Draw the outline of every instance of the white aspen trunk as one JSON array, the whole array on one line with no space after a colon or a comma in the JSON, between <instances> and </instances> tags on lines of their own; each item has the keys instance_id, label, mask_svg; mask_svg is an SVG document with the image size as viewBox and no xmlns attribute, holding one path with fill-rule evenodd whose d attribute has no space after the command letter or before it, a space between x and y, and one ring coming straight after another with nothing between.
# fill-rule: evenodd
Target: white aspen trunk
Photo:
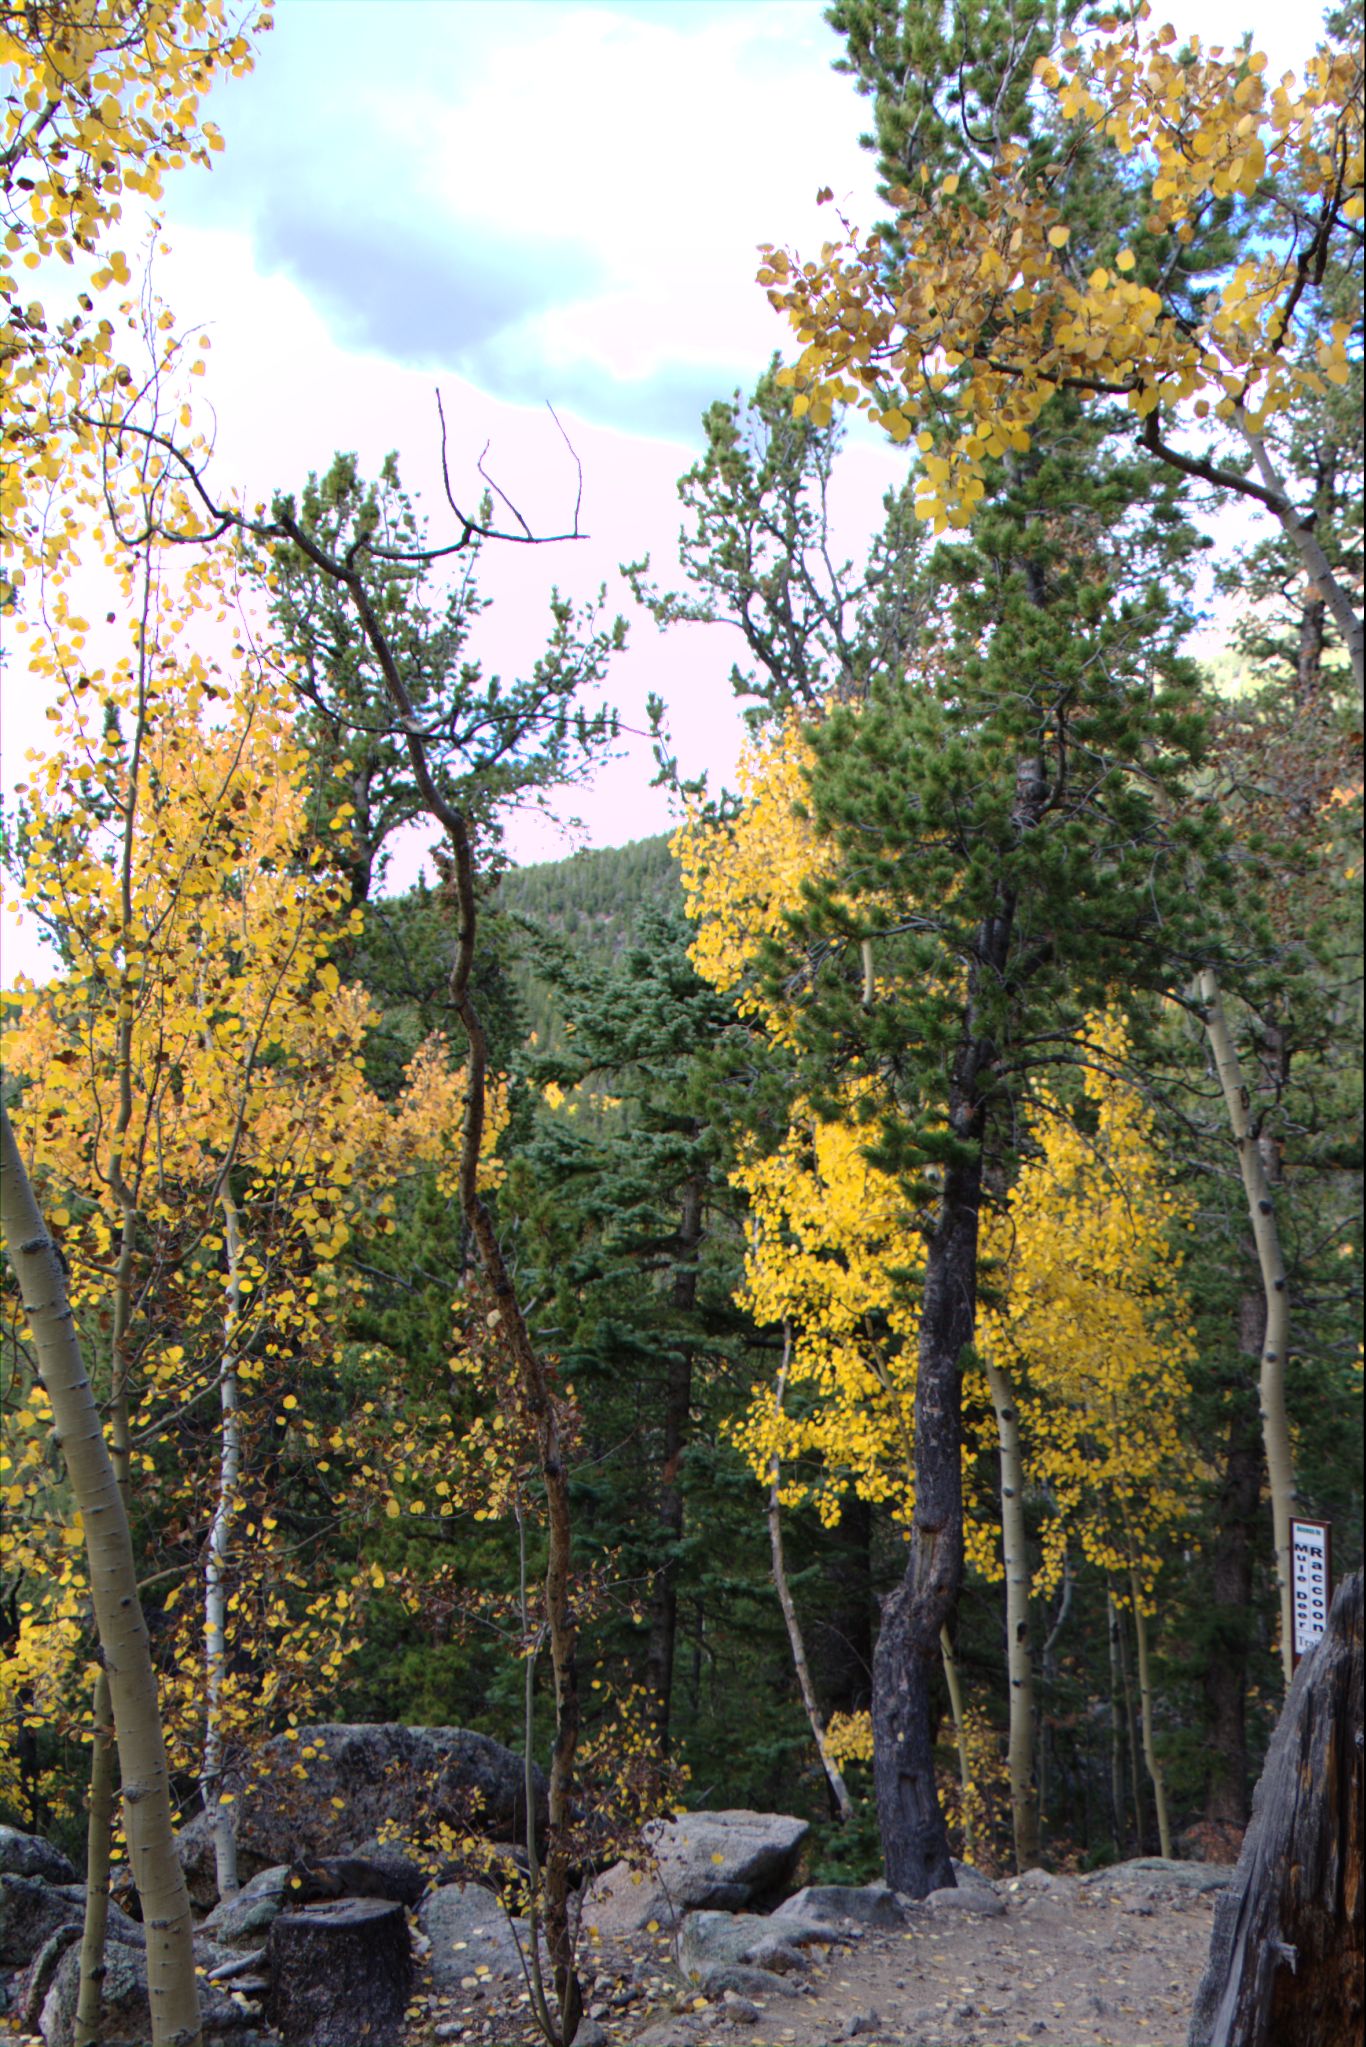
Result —
<instances>
[{"instance_id":1,"label":"white aspen trunk","mask_svg":"<svg viewBox=\"0 0 1366 2047\"><path fill-rule=\"evenodd\" d=\"M853 1820L854 1807L838 1765L829 1752L824 1723L815 1694L799 1620L787 1580L781 1528L780 1487L780 1460L776 1452L771 1459L768 1520L774 1581L783 1615L806 1714L842 1823ZM779 1372L775 1395L775 1419L782 1414L791 1343L790 1331L785 1328L783 1360Z\"/></svg>"},{"instance_id":2,"label":"white aspen trunk","mask_svg":"<svg viewBox=\"0 0 1366 2047\"><path fill-rule=\"evenodd\" d=\"M1325 600L1345 641L1358 689L1366 685L1366 653L1363 646L1363 621L1337 578L1311 521L1305 518L1291 502L1287 488L1272 464L1262 437L1252 429L1240 411L1236 421L1247 442L1264 485L1281 499L1287 510L1276 513L1284 530L1296 545L1309 578Z\"/></svg>"},{"instance_id":3,"label":"white aspen trunk","mask_svg":"<svg viewBox=\"0 0 1366 2047\"><path fill-rule=\"evenodd\" d=\"M73 2047L92 2047L99 2041L109 1892L110 1848L115 1782L114 1732L109 1682L105 1670L99 1670L94 1689L92 1724L92 1751L87 1824L86 1899L80 1954L80 1975Z\"/></svg>"},{"instance_id":4,"label":"white aspen trunk","mask_svg":"<svg viewBox=\"0 0 1366 2047\"><path fill-rule=\"evenodd\" d=\"M124 1827L147 1938L147 1961L153 2047L199 2047L201 2033L189 1897L175 1846L166 1756L146 1625L139 1599L128 1520L80 1351L60 1256L44 1225L6 1112L0 1104L0 1222L33 1340L41 1380L52 1407L55 1440L60 1446L83 1525L101 1660L109 1681L122 1782Z\"/></svg>"},{"instance_id":5,"label":"white aspen trunk","mask_svg":"<svg viewBox=\"0 0 1366 2047\"><path fill-rule=\"evenodd\" d=\"M1115 1848L1117 1860L1123 1858L1125 1836L1127 1832L1127 1804L1125 1793L1123 1750L1123 1698L1121 1686L1119 1646L1119 1616L1112 1591L1107 1590L1107 1632L1109 1652L1111 1698L1111 1739L1110 1762L1111 1793L1115 1831Z\"/></svg>"},{"instance_id":6,"label":"white aspen trunk","mask_svg":"<svg viewBox=\"0 0 1366 2047\"><path fill-rule=\"evenodd\" d=\"M1171 1835L1162 1772L1156 1755L1153 1726L1153 1706L1147 1625L1136 1572L1131 1572L1130 1581L1135 1625L1143 1750L1154 1796L1161 1856L1169 1860L1172 1854Z\"/></svg>"},{"instance_id":7,"label":"white aspen trunk","mask_svg":"<svg viewBox=\"0 0 1366 2047\"><path fill-rule=\"evenodd\" d=\"M968 1746L961 1680L951 1636L947 1624L940 1631L941 1654L954 1727L959 1766L962 1803L963 1860L971 1865L975 1862L977 1842L972 1800L972 1774Z\"/></svg>"},{"instance_id":8,"label":"white aspen trunk","mask_svg":"<svg viewBox=\"0 0 1366 2047\"><path fill-rule=\"evenodd\" d=\"M1039 1856L1037 1795L1033 1777L1034 1725L1033 1676L1029 1633L1030 1575L1022 1498L1023 1480L1017 1405L1008 1375L997 1365L987 1361L986 1370L997 1423L1001 1473L1003 1557L1006 1581L1006 1618L1009 1689L1009 1744L1008 1757L1015 1859L1019 1873L1038 1864Z\"/></svg>"},{"instance_id":9,"label":"white aspen trunk","mask_svg":"<svg viewBox=\"0 0 1366 2047\"><path fill-rule=\"evenodd\" d=\"M205 1739L200 1783L204 1809L210 1816L219 1899L234 1895L239 1888L236 1841L231 1809L223 1800L223 1766L222 1693L227 1651L226 1625L228 1569L241 1460L241 1435L236 1344L241 1308L241 1239L239 1214L226 1184L219 1198L224 1220L228 1275L228 1297L220 1378L221 1437L219 1486L208 1544L205 1574L205 1651L206 1707Z\"/></svg>"},{"instance_id":10,"label":"white aspen trunk","mask_svg":"<svg viewBox=\"0 0 1366 2047\"><path fill-rule=\"evenodd\" d=\"M1282 1672L1288 1688L1293 1672L1293 1623L1290 1526L1297 1499L1293 1456L1285 1396L1289 1327L1289 1295L1271 1187L1250 1123L1251 1099L1224 1011L1216 973L1208 968L1200 976L1200 994L1207 1032L1228 1111L1246 1195L1266 1303L1266 1326L1260 1366L1259 1401L1271 1500L1280 1615Z\"/></svg>"}]
</instances>

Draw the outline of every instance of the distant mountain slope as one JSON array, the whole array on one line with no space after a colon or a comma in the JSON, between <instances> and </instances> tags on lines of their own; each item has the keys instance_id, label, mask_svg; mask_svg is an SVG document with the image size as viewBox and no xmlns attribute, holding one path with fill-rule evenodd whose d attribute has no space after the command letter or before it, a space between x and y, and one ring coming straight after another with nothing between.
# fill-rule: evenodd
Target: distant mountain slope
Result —
<instances>
[{"instance_id":1,"label":"distant mountain slope","mask_svg":"<svg viewBox=\"0 0 1366 2047\"><path fill-rule=\"evenodd\" d=\"M681 909L683 900L679 866L669 849L668 835L660 834L618 847L583 850L563 860L507 870L499 884L495 900L498 911L528 920L538 930L568 941L583 964L608 967L627 943L643 908ZM519 944L515 979L527 1012L528 1025L546 1050L560 1042L554 997L537 968L528 943Z\"/></svg>"}]
</instances>

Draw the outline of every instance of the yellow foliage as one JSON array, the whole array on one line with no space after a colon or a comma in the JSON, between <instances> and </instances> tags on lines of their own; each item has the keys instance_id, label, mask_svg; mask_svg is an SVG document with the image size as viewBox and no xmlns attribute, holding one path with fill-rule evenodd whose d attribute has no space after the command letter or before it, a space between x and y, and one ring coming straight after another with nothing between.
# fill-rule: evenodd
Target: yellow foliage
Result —
<instances>
[{"instance_id":1,"label":"yellow foliage","mask_svg":"<svg viewBox=\"0 0 1366 2047\"><path fill-rule=\"evenodd\" d=\"M959 193L953 177L894 193L906 259L893 273L880 237L848 230L809 263L767 246L758 278L804 344L799 360L779 375L794 391L794 411L823 425L839 403L853 404L877 418L897 442L915 433L924 453L915 509L937 531L967 525L983 492L986 459L1025 449L1040 413L1061 386L1123 400L1138 419L1193 399L1197 416L1241 417L1255 430L1303 390L1346 381L1348 323L1334 325L1312 367L1284 347L1291 312L1305 285L1299 259L1339 230L1356 233L1363 206L1362 62L1358 46L1319 49L1300 81L1272 82L1263 56L1225 56L1192 43L1190 58L1172 53L1172 30L1150 31L1146 0L1123 27L1093 41L1067 36L1060 63L1042 60L1036 75L1064 122L1107 140L1133 162L1151 197L1146 229L1156 244L1155 284L1139 280L1133 250L1081 275L1047 183L1032 172L1022 146L1001 147L979 198ZM1195 320L1168 287L1196 216L1213 201L1252 196L1269 180L1293 198L1295 227L1250 246L1242 261L1206 296Z\"/></svg>"}]
</instances>

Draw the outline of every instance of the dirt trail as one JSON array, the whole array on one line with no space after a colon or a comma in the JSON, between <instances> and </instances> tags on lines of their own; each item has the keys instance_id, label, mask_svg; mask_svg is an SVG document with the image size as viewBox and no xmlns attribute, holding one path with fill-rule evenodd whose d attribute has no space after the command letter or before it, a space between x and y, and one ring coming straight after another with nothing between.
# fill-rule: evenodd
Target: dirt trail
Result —
<instances>
[{"instance_id":1,"label":"dirt trail","mask_svg":"<svg viewBox=\"0 0 1366 2047\"><path fill-rule=\"evenodd\" d=\"M792 1994L705 1997L680 1977L668 1932L604 1940L591 1948L585 1975L591 1979L584 2047L692 2047L692 2043L746 2041L750 2047L829 2047L834 2041L857 2040L864 2047L1017 2047L1018 2042L1057 2047L1184 2047L1193 1999L1208 1947L1215 1892L1136 1882L1086 1888L1063 1878L1038 1889L1000 1884L1003 1917L920 1907L901 1930L866 1930L854 1941L807 1949L809 1968L784 1980ZM472 2047L506 2047L535 2040L523 1993L506 1983L430 2002L410 2041L455 2040Z\"/></svg>"}]
</instances>

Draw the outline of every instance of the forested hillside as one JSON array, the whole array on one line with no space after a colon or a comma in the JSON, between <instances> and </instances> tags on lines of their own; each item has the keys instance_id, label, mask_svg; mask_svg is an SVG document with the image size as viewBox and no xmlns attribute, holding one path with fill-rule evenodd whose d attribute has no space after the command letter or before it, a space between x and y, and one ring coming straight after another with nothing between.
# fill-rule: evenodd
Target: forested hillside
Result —
<instances>
[{"instance_id":1,"label":"forested hillside","mask_svg":"<svg viewBox=\"0 0 1366 2047\"><path fill-rule=\"evenodd\" d=\"M425 512L390 456L373 475L348 452L256 509L211 483L194 348L128 280L118 202L214 147L198 102L270 50L221 4L80 3L7 15L6 275L44 293L61 256L90 291L5 314L6 687L44 691L49 720L5 829L5 865L56 966L5 993L0 1818L84 1862L81 2042L98 2037L108 1884L163 1929L144 1960L156 2046L200 2038L188 1866L198 1909L273 1860L250 1847L258 1783L319 1723L471 1730L517 1752L506 1822L420 1797L382 1840L439 1885L479 1877L529 1920L528 2023L568 2047L583 2016L583 1881L643 1846L660 1813L752 1808L811 1820L805 1875L927 1898L978 1872L1085 1871L1138 1856L1231 1861L1299 1653L1293 1526L1328 1522L1336 1578L1361 1566L1362 67L1353 21L1334 14L1300 82L1116 16L1074 31L1066 9L833 0L831 57L852 81L889 218L762 261L783 357L706 410L677 563L627 570L642 625L729 624L750 731L733 790L709 797L670 760L667 705L652 706L677 832L519 870L502 851L508 806L584 780L617 738L605 700L627 629L605 603L553 597L542 656L509 680L476 652L489 553L540 538L498 492ZM906 454L867 553L846 563L829 527L855 408ZM1237 615L1220 674L1186 653L1212 546ZM1223 548L1196 521L1213 497L1257 511L1255 544ZM430 830L433 880L390 892L395 834ZM327 1845L379 1853L336 1795Z\"/></svg>"}]
</instances>

